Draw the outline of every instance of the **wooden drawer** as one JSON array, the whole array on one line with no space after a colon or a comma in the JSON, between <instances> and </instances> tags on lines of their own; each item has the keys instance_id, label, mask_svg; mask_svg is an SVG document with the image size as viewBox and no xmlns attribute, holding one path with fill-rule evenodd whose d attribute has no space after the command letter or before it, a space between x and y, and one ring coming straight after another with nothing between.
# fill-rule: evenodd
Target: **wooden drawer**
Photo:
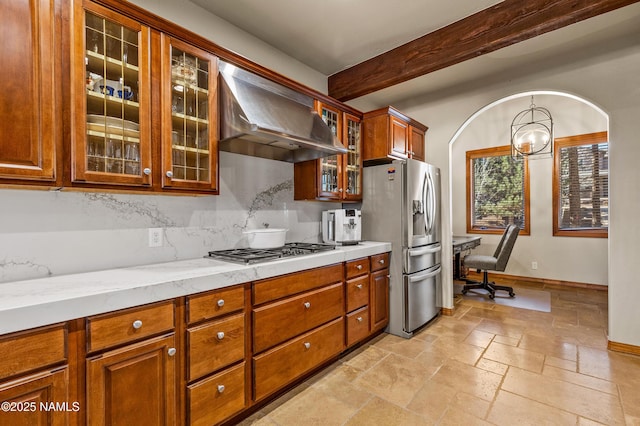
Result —
<instances>
[{"instance_id":1,"label":"wooden drawer","mask_svg":"<svg viewBox=\"0 0 640 426\"><path fill-rule=\"evenodd\" d=\"M346 262L346 278L348 279L368 273L370 269L369 262L369 258L367 257Z\"/></svg>"},{"instance_id":2,"label":"wooden drawer","mask_svg":"<svg viewBox=\"0 0 640 426\"><path fill-rule=\"evenodd\" d=\"M371 271L375 271L387 268L389 267L389 253L382 253L384 254L380 254L372 256L371 257Z\"/></svg>"},{"instance_id":3,"label":"wooden drawer","mask_svg":"<svg viewBox=\"0 0 640 426\"><path fill-rule=\"evenodd\" d=\"M67 346L66 342L67 332L66 324L58 324L31 330L14 333L0 337L0 353L2 357L0 364L0 380L67 361Z\"/></svg>"},{"instance_id":4,"label":"wooden drawer","mask_svg":"<svg viewBox=\"0 0 640 426\"><path fill-rule=\"evenodd\" d=\"M253 314L254 347L253 352L257 353L281 343L288 339L298 335L340 316L344 315L344 296L343 285L340 283L309 292L254 309Z\"/></svg>"},{"instance_id":5,"label":"wooden drawer","mask_svg":"<svg viewBox=\"0 0 640 426\"><path fill-rule=\"evenodd\" d=\"M344 318L339 318L289 342L253 358L255 385L255 399L259 400L271 394L326 361L339 354L344 348Z\"/></svg>"},{"instance_id":6,"label":"wooden drawer","mask_svg":"<svg viewBox=\"0 0 640 426\"><path fill-rule=\"evenodd\" d=\"M346 325L347 341L347 346L351 346L369 335L369 311L368 307L364 307L347 315Z\"/></svg>"},{"instance_id":7,"label":"wooden drawer","mask_svg":"<svg viewBox=\"0 0 640 426\"><path fill-rule=\"evenodd\" d=\"M174 329L174 304L173 300L157 304L144 306L91 317L87 318L87 343L89 352L103 349L121 344L126 343Z\"/></svg>"},{"instance_id":8,"label":"wooden drawer","mask_svg":"<svg viewBox=\"0 0 640 426\"><path fill-rule=\"evenodd\" d=\"M198 382L187 387L189 424L195 426L207 426L216 424L245 408L245 362L225 370L218 374Z\"/></svg>"},{"instance_id":9,"label":"wooden drawer","mask_svg":"<svg viewBox=\"0 0 640 426\"><path fill-rule=\"evenodd\" d=\"M187 330L188 354L188 382L243 359L245 355L245 314L241 313L224 319L194 327Z\"/></svg>"},{"instance_id":10,"label":"wooden drawer","mask_svg":"<svg viewBox=\"0 0 640 426\"><path fill-rule=\"evenodd\" d=\"M356 309L369 304L369 293L370 283L369 274L364 276L347 281L346 285L347 303L347 307L346 311L350 312Z\"/></svg>"},{"instance_id":11,"label":"wooden drawer","mask_svg":"<svg viewBox=\"0 0 640 426\"><path fill-rule=\"evenodd\" d=\"M187 297L187 322L190 324L204 320L213 318L244 309L244 287L233 287L231 288L226 288Z\"/></svg>"},{"instance_id":12,"label":"wooden drawer","mask_svg":"<svg viewBox=\"0 0 640 426\"><path fill-rule=\"evenodd\" d=\"M257 305L268 302L323 286L343 281L343 267L341 263L334 265L313 269L287 275L259 281L254 284L253 289L253 304Z\"/></svg>"}]
</instances>

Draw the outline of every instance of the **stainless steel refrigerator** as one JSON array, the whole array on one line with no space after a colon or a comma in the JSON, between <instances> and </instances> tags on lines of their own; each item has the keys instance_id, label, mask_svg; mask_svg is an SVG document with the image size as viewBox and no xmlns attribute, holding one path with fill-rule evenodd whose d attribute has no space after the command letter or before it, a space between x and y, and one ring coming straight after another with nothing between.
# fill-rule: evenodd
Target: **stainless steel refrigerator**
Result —
<instances>
[{"instance_id":1,"label":"stainless steel refrigerator","mask_svg":"<svg viewBox=\"0 0 640 426\"><path fill-rule=\"evenodd\" d=\"M441 260L440 185L440 172L438 168L424 162L408 159L383 165L365 167L363 171L362 234L363 240L388 241L392 243L392 249L390 269L390 316L387 332L409 339L415 331L437 316L439 311Z\"/></svg>"}]
</instances>

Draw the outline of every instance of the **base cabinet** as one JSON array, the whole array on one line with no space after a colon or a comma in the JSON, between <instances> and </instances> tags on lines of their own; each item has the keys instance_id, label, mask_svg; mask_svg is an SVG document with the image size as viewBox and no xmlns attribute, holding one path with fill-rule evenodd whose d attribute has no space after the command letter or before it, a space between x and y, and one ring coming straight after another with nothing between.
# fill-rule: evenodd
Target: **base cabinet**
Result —
<instances>
[{"instance_id":1,"label":"base cabinet","mask_svg":"<svg viewBox=\"0 0 640 426\"><path fill-rule=\"evenodd\" d=\"M383 329L388 325L389 319L389 253L371 256L371 267L372 271L370 284L371 290L371 311L370 315L371 321L371 332Z\"/></svg>"},{"instance_id":2,"label":"base cabinet","mask_svg":"<svg viewBox=\"0 0 640 426\"><path fill-rule=\"evenodd\" d=\"M245 406L245 362L187 387L188 409L188 424L195 426L208 426L220 423L232 415L242 410Z\"/></svg>"},{"instance_id":3,"label":"base cabinet","mask_svg":"<svg viewBox=\"0 0 640 426\"><path fill-rule=\"evenodd\" d=\"M68 398L68 371L66 367L60 370L33 375L0 385L0 401L4 404L8 404L8 410L2 409L0 413L0 425L23 426L63 426L69 424L69 410L80 410L80 405L73 405Z\"/></svg>"},{"instance_id":4,"label":"base cabinet","mask_svg":"<svg viewBox=\"0 0 640 426\"><path fill-rule=\"evenodd\" d=\"M86 364L87 386L87 424L92 426L97 425L168 425L176 423L176 388L175 335L170 334L107 352L87 360Z\"/></svg>"}]
</instances>

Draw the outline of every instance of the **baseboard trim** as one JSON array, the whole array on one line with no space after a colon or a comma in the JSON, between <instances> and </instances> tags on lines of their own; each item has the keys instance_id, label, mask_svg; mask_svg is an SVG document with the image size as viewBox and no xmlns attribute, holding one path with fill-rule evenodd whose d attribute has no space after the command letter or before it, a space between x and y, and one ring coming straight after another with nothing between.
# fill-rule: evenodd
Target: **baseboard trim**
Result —
<instances>
[{"instance_id":1,"label":"baseboard trim","mask_svg":"<svg viewBox=\"0 0 640 426\"><path fill-rule=\"evenodd\" d=\"M441 308L441 314L445 316L453 316L454 314L454 309L456 308L443 308L445 307Z\"/></svg>"},{"instance_id":2,"label":"baseboard trim","mask_svg":"<svg viewBox=\"0 0 640 426\"><path fill-rule=\"evenodd\" d=\"M625 353L635 355L640 355L640 346L632 345L621 343L616 342L608 341L608 349L613 351Z\"/></svg>"},{"instance_id":3,"label":"baseboard trim","mask_svg":"<svg viewBox=\"0 0 640 426\"><path fill-rule=\"evenodd\" d=\"M601 291L608 291L608 286L599 284L594 284L577 282L558 280L541 278L520 276L500 273L489 272L489 276L499 277L503 278L537 283L543 285L554 285L566 287L583 288ZM467 277L482 279L482 273L472 272L468 272Z\"/></svg>"}]
</instances>

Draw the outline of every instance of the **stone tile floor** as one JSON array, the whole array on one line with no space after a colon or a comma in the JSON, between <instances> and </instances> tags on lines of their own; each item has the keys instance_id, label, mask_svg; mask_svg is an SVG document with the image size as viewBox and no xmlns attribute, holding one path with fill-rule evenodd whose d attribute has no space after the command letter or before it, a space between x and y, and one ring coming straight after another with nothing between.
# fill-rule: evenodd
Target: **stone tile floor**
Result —
<instances>
[{"instance_id":1,"label":"stone tile floor","mask_svg":"<svg viewBox=\"0 0 640 426\"><path fill-rule=\"evenodd\" d=\"M551 313L507 307L457 298L453 316L441 316L409 340L387 334L377 337L245 420L241 425L491 425L640 425L640 357L607 350L607 291L562 287L521 282L507 283L518 288L542 289L551 292Z\"/></svg>"}]
</instances>

